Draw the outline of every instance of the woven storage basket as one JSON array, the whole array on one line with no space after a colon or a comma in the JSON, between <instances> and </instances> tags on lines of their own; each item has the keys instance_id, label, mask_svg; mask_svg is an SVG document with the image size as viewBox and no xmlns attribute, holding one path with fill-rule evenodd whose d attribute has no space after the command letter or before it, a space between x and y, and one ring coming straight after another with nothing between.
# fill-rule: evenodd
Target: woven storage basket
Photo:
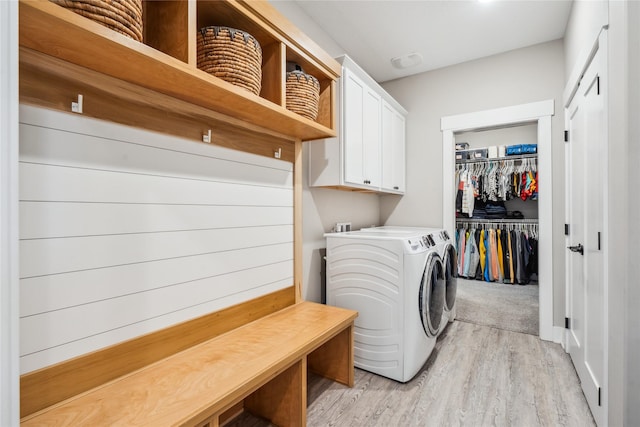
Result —
<instances>
[{"instance_id":1,"label":"woven storage basket","mask_svg":"<svg viewBox=\"0 0 640 427\"><path fill-rule=\"evenodd\" d=\"M286 73L286 108L289 110L315 121L318 115L319 97L320 86L318 81L315 77L298 70Z\"/></svg>"},{"instance_id":2,"label":"woven storage basket","mask_svg":"<svg viewBox=\"0 0 640 427\"><path fill-rule=\"evenodd\" d=\"M250 91L258 96L261 89L262 71L261 67L262 61L262 53L260 45L254 37L244 31L222 26L203 27L198 33L197 64L198 68L224 80Z\"/></svg>"},{"instance_id":3,"label":"woven storage basket","mask_svg":"<svg viewBox=\"0 0 640 427\"><path fill-rule=\"evenodd\" d=\"M93 20L109 28L142 43L143 39L142 0L49 0L78 14Z\"/></svg>"}]
</instances>

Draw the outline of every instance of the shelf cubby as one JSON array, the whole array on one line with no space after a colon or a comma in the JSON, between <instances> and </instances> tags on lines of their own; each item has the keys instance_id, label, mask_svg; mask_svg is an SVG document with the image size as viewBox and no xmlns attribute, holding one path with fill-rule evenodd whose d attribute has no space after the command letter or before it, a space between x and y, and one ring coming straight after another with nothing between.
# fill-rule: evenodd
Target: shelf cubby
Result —
<instances>
[{"instance_id":1,"label":"shelf cubby","mask_svg":"<svg viewBox=\"0 0 640 427\"><path fill-rule=\"evenodd\" d=\"M340 76L340 65L283 17L266 2L252 2L229 0L144 1L144 43L137 42L47 0L38 1L22 0L20 4L20 47L64 61L72 66L78 66L179 100L209 110L219 121L222 114L235 127L244 125L253 132L270 134L295 140L312 140L335 136L334 116L335 80ZM263 53L261 92L259 96L198 69L196 62L196 36L199 28L210 25L220 25L244 30L256 38L261 45ZM286 60L295 60L310 74L314 75L321 83L320 116L313 121L285 109ZM190 115L189 108L176 110L173 103L168 113ZM39 61L31 54L29 67L36 71ZM118 87L104 87L105 92L118 93ZM42 57L42 73L46 74L46 58ZM84 82L78 80L76 85L80 91ZM161 111L164 105L153 105Z\"/></svg>"},{"instance_id":2,"label":"shelf cubby","mask_svg":"<svg viewBox=\"0 0 640 427\"><path fill-rule=\"evenodd\" d=\"M143 1L143 8L144 36L143 40L145 44L154 48L183 62L195 65L195 55L191 55L191 47L195 41L195 35L192 34L191 28L194 24L190 19L190 6L189 2L181 1L170 1L161 0L157 1Z\"/></svg>"}]
</instances>

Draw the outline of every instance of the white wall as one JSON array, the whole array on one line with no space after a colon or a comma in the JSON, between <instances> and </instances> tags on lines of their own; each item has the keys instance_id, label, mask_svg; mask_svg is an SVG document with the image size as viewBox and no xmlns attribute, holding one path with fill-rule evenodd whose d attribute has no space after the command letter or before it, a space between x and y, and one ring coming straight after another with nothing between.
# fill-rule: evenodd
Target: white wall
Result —
<instances>
[{"instance_id":1,"label":"white wall","mask_svg":"<svg viewBox=\"0 0 640 427\"><path fill-rule=\"evenodd\" d=\"M316 43L320 46L330 55L335 58L346 53L346 51L310 17L298 6L296 2L289 0L270 0L270 4L274 7L291 22L300 29Z\"/></svg>"},{"instance_id":2,"label":"white wall","mask_svg":"<svg viewBox=\"0 0 640 427\"><path fill-rule=\"evenodd\" d=\"M17 206L18 192L18 21L18 3L14 1L2 1L0 5L0 425L5 426L19 425L19 413L18 304L19 287L18 282L18 210Z\"/></svg>"},{"instance_id":3,"label":"white wall","mask_svg":"<svg viewBox=\"0 0 640 427\"><path fill-rule=\"evenodd\" d=\"M303 155L303 165L305 173L303 173L303 294L303 299L319 302L321 298L321 278L320 274L321 264L319 249L326 247L326 240L323 233L329 232L337 222L351 222L353 230L380 224L379 196L372 194L365 194L347 191L308 187L308 155L307 148L311 142L304 144Z\"/></svg>"},{"instance_id":4,"label":"white wall","mask_svg":"<svg viewBox=\"0 0 640 427\"><path fill-rule=\"evenodd\" d=\"M407 193L402 199L386 196L381 196L381 222L397 225L415 225L441 227L443 222L440 204L442 199L442 137L440 129L440 118L447 116L550 99L555 99L556 113L552 120L553 142L553 183L541 183L540 191L544 191L544 185L553 185L554 285L554 325L562 325L564 320L564 242L563 235L564 213L564 150L563 141L564 119L561 107L564 84L564 51L562 40L557 40L389 82L382 85L393 97L409 111L407 122Z\"/></svg>"},{"instance_id":5,"label":"white wall","mask_svg":"<svg viewBox=\"0 0 640 427\"><path fill-rule=\"evenodd\" d=\"M608 5L607 0L574 0L570 16L569 22L566 29L564 41L565 49L565 76L568 80L580 56L586 51L591 49L592 43L596 40L602 26L607 23Z\"/></svg>"},{"instance_id":6,"label":"white wall","mask_svg":"<svg viewBox=\"0 0 640 427\"><path fill-rule=\"evenodd\" d=\"M20 370L25 373L180 323L293 285L293 167L291 163L97 120L74 114L20 106Z\"/></svg>"}]
</instances>

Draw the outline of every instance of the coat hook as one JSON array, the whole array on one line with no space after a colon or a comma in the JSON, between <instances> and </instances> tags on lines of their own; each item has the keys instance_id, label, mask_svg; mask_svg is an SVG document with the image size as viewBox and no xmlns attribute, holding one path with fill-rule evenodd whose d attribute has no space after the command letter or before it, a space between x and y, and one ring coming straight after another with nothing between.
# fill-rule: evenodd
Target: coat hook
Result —
<instances>
[{"instance_id":1,"label":"coat hook","mask_svg":"<svg viewBox=\"0 0 640 427\"><path fill-rule=\"evenodd\" d=\"M83 114L83 96L82 94L78 94L76 102L72 102L71 107L72 112L80 114Z\"/></svg>"},{"instance_id":2,"label":"coat hook","mask_svg":"<svg viewBox=\"0 0 640 427\"><path fill-rule=\"evenodd\" d=\"M202 138L203 142L207 143L211 143L212 141L211 136L212 138L212 132L210 128L207 133L208 134L204 134Z\"/></svg>"},{"instance_id":3,"label":"coat hook","mask_svg":"<svg viewBox=\"0 0 640 427\"><path fill-rule=\"evenodd\" d=\"M281 158L282 150L280 146L278 149L279 150L274 152L274 156L276 159L280 159Z\"/></svg>"}]
</instances>

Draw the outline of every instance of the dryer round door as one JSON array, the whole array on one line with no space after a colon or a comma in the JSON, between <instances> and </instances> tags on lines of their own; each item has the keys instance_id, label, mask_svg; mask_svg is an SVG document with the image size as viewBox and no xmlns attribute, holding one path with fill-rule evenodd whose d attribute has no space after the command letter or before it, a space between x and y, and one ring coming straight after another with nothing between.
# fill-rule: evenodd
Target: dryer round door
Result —
<instances>
[{"instance_id":1,"label":"dryer round door","mask_svg":"<svg viewBox=\"0 0 640 427\"><path fill-rule=\"evenodd\" d=\"M434 251L428 255L419 290L419 306L420 316L423 328L428 337L435 337L439 331L444 307L445 290L444 267L441 259Z\"/></svg>"},{"instance_id":2,"label":"dryer round door","mask_svg":"<svg viewBox=\"0 0 640 427\"><path fill-rule=\"evenodd\" d=\"M457 289L457 266L458 262L456 250L452 244L447 244L445 251L443 263L444 265L445 291L445 295L444 304L445 310L449 311L454 307Z\"/></svg>"}]
</instances>

